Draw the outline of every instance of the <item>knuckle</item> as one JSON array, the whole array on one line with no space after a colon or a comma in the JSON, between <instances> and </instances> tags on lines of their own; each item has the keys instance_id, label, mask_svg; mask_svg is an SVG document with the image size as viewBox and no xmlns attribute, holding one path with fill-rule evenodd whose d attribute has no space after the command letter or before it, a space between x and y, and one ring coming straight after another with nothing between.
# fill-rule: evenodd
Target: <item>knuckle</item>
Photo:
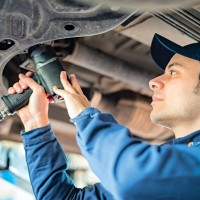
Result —
<instances>
[{"instance_id":1,"label":"knuckle","mask_svg":"<svg viewBox=\"0 0 200 200\"><path fill-rule=\"evenodd\" d=\"M11 88L8 88L8 93L13 93L14 92L14 88L13 87L9 87Z\"/></svg>"},{"instance_id":2,"label":"knuckle","mask_svg":"<svg viewBox=\"0 0 200 200\"><path fill-rule=\"evenodd\" d=\"M18 82L17 82L15 83L14 83L13 87L16 86Z\"/></svg>"},{"instance_id":3,"label":"knuckle","mask_svg":"<svg viewBox=\"0 0 200 200\"><path fill-rule=\"evenodd\" d=\"M33 72L30 72L30 71L26 73L26 77L27 75L28 77L32 76Z\"/></svg>"},{"instance_id":4,"label":"knuckle","mask_svg":"<svg viewBox=\"0 0 200 200\"><path fill-rule=\"evenodd\" d=\"M13 88L14 87L9 87L8 90L12 90Z\"/></svg>"},{"instance_id":5,"label":"knuckle","mask_svg":"<svg viewBox=\"0 0 200 200\"><path fill-rule=\"evenodd\" d=\"M44 93L45 91L43 87L42 86L38 86L37 89L39 93Z\"/></svg>"},{"instance_id":6,"label":"knuckle","mask_svg":"<svg viewBox=\"0 0 200 200\"><path fill-rule=\"evenodd\" d=\"M15 88L19 87L19 82L17 82L12 86Z\"/></svg>"}]
</instances>

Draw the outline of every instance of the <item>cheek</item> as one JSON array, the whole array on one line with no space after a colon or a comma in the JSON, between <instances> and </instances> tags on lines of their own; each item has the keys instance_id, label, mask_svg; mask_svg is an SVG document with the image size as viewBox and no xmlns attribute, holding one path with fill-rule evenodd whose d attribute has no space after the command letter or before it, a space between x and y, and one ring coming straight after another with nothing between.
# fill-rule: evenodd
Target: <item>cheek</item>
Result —
<instances>
[{"instance_id":1,"label":"cheek","mask_svg":"<svg viewBox=\"0 0 200 200\"><path fill-rule=\"evenodd\" d=\"M181 105L187 103L189 103L191 97L192 98L194 95L194 91L193 93L194 87L190 86L185 86L185 87L179 83L179 85L175 83L170 87L167 87L165 91L166 92L165 95L167 104L173 104L175 106Z\"/></svg>"},{"instance_id":2,"label":"cheek","mask_svg":"<svg viewBox=\"0 0 200 200\"><path fill-rule=\"evenodd\" d=\"M200 101L200 86L197 93L197 87L196 90L194 84L193 86L188 83L188 85L185 84L185 87L176 87L176 90L169 91L171 92L170 98L172 98L167 100L168 104L170 100L172 101L173 107L181 109L187 109L193 105L197 104L198 101Z\"/></svg>"}]
</instances>

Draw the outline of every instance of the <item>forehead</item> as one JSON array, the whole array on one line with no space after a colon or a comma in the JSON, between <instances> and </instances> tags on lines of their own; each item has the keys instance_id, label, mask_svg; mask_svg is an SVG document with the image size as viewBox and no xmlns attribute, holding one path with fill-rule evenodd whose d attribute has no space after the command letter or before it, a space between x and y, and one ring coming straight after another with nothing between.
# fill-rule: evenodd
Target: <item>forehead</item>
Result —
<instances>
[{"instance_id":1,"label":"forehead","mask_svg":"<svg viewBox=\"0 0 200 200\"><path fill-rule=\"evenodd\" d=\"M200 61L196 60L183 56L179 54L175 54L171 59L166 67L166 69L170 68L172 66L180 66L189 70L192 70L196 69L200 70Z\"/></svg>"}]
</instances>

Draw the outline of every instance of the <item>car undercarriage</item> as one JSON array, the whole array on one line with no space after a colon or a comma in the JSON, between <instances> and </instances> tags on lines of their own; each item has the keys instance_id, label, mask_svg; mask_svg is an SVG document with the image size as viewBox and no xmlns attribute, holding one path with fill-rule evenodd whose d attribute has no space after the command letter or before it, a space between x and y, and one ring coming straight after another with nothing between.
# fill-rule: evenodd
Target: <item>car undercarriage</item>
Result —
<instances>
[{"instance_id":1,"label":"car undercarriage","mask_svg":"<svg viewBox=\"0 0 200 200\"><path fill-rule=\"evenodd\" d=\"M93 106L98 108L105 112L111 112L119 122L130 128L133 134L151 143L160 144L172 138L174 134L169 130L152 123L149 116L151 111L150 105L152 92L148 85L149 80L162 73L151 58L150 49L151 41L155 33L162 35L179 44L184 45L195 42L200 41L200 2L195 0L156 1L133 1L129 0L123 1L110 0L105 1L95 0L44 0L40 1L26 0L2 0L0 4L0 13L1 17L0 30L0 96L7 95L7 89L15 83L18 79L18 74L25 71L34 71L34 66L28 67L22 64L28 59L28 49L39 44L46 44L52 46L67 72L76 74L82 88L87 97L91 100ZM76 143L76 129L74 125L69 122L69 117L65 108L64 102L50 105L49 115L52 126L59 140L66 152L81 153ZM23 130L23 126L18 116L14 115L5 118L0 124L0 141L4 140L22 142L19 131ZM3 103L1 102L0 107L3 108Z\"/></svg>"}]
</instances>

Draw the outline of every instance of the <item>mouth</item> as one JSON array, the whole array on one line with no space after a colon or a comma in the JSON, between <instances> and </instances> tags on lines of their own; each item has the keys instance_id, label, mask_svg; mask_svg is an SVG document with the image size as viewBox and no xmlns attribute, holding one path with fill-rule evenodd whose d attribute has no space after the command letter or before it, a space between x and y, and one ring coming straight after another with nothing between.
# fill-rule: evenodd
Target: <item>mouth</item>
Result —
<instances>
[{"instance_id":1,"label":"mouth","mask_svg":"<svg viewBox=\"0 0 200 200\"><path fill-rule=\"evenodd\" d=\"M152 103L150 104L152 104L163 101L164 100L156 96L152 96Z\"/></svg>"}]
</instances>

